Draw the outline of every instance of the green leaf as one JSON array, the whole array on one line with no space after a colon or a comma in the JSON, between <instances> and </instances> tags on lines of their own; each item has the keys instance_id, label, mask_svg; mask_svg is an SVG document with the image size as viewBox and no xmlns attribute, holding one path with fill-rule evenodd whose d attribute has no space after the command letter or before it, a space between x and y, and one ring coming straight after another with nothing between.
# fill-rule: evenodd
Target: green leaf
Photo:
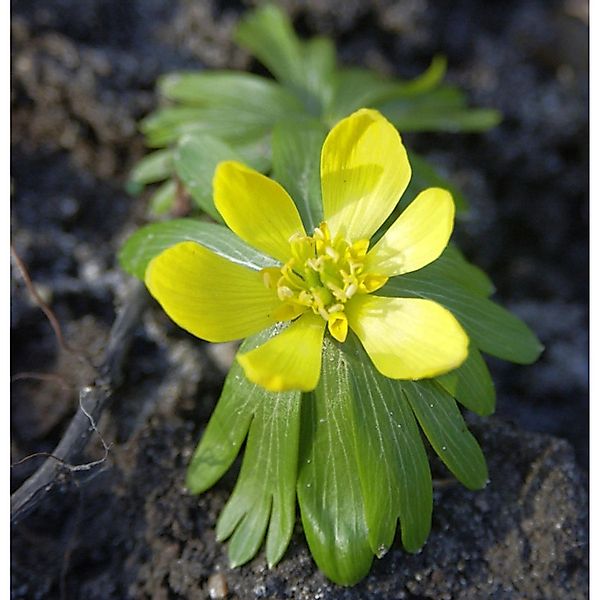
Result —
<instances>
[{"instance_id":1,"label":"green leaf","mask_svg":"<svg viewBox=\"0 0 600 600\"><path fill-rule=\"evenodd\" d=\"M491 296L495 291L495 286L487 274L480 268L467 261L456 245L450 243L438 259L423 269L420 273L425 273L435 278L440 278L459 285L466 288L473 293L486 297Z\"/></svg>"},{"instance_id":2,"label":"green leaf","mask_svg":"<svg viewBox=\"0 0 600 600\"><path fill-rule=\"evenodd\" d=\"M333 91L331 85L332 79L335 69L335 48L331 40L324 38L315 38L306 42L301 41L296 34L288 17L283 10L274 5L264 5L249 13L240 21L235 36L236 42L249 51L280 81L292 91L302 101L305 111L314 116L320 115L325 105L329 103Z\"/></svg>"},{"instance_id":3,"label":"green leaf","mask_svg":"<svg viewBox=\"0 0 600 600\"><path fill-rule=\"evenodd\" d=\"M169 221L151 224L141 228L127 239L119 254L119 261L122 268L132 275L143 280L146 268L150 260L166 249L182 241L194 241L235 263L242 265L254 270L278 264L275 260L262 254L246 244L228 229L221 225L190 219L177 219Z\"/></svg>"},{"instance_id":4,"label":"green leaf","mask_svg":"<svg viewBox=\"0 0 600 600\"><path fill-rule=\"evenodd\" d=\"M160 186L153 194L150 199L150 210L151 214L158 216L168 213L171 208L172 208L176 198L177 190L177 182L173 179L169 179Z\"/></svg>"},{"instance_id":5,"label":"green leaf","mask_svg":"<svg viewBox=\"0 0 600 600\"><path fill-rule=\"evenodd\" d=\"M394 79L387 78L367 69L353 68L338 69L334 75L334 90L324 118L326 122L332 126L340 119L363 107L369 107L388 102L397 98L404 98L427 93L438 85L445 73L446 67L446 61L444 57L436 56L427 70L417 78L405 82Z\"/></svg>"},{"instance_id":6,"label":"green leaf","mask_svg":"<svg viewBox=\"0 0 600 600\"><path fill-rule=\"evenodd\" d=\"M444 463L460 482L470 489L480 489L486 486L488 475L485 459L477 441L468 430L454 399L440 386L433 381L422 380L417 382L402 381L401 385L421 427L433 448Z\"/></svg>"},{"instance_id":7,"label":"green leaf","mask_svg":"<svg viewBox=\"0 0 600 600\"><path fill-rule=\"evenodd\" d=\"M464 288L470 292L488 298L495 290L495 286L485 272L466 260L458 248L454 244L450 243L439 258L425 267L418 271L420 275L434 280L460 286Z\"/></svg>"},{"instance_id":8,"label":"green leaf","mask_svg":"<svg viewBox=\"0 0 600 600\"><path fill-rule=\"evenodd\" d=\"M481 416L487 416L493 414L496 400L495 388L488 369L480 352L472 344L469 349L469 354L466 360L458 369L436 378L439 384L464 406L470 410Z\"/></svg>"},{"instance_id":9,"label":"green leaf","mask_svg":"<svg viewBox=\"0 0 600 600\"><path fill-rule=\"evenodd\" d=\"M287 16L281 9L274 5L267 4L247 13L239 23L234 38L237 43L252 53L276 78L285 83L293 85L302 80L304 63L302 46Z\"/></svg>"},{"instance_id":10,"label":"green leaf","mask_svg":"<svg viewBox=\"0 0 600 600\"><path fill-rule=\"evenodd\" d=\"M469 108L460 106L462 102L458 101L459 96L453 93L448 93L448 88L441 88L434 93L407 98L399 98L376 106L401 132L440 131L453 133L464 132L476 132L487 131L500 123L501 115L498 111L491 109Z\"/></svg>"},{"instance_id":11,"label":"green leaf","mask_svg":"<svg viewBox=\"0 0 600 600\"><path fill-rule=\"evenodd\" d=\"M434 262L421 270L392 278L377 294L383 296L430 298L438 302L450 310L464 327L472 341L482 351L505 360L522 364L529 364L538 359L543 347L533 332L518 318L497 304L488 299L475 294L469 289L438 277L434 270L440 268Z\"/></svg>"},{"instance_id":12,"label":"green leaf","mask_svg":"<svg viewBox=\"0 0 600 600\"><path fill-rule=\"evenodd\" d=\"M333 94L324 119L331 127L341 119L362 107L369 107L374 105L383 98L387 98L396 89L397 83L367 69L351 68L343 68L336 71L333 81Z\"/></svg>"},{"instance_id":13,"label":"green leaf","mask_svg":"<svg viewBox=\"0 0 600 600\"><path fill-rule=\"evenodd\" d=\"M148 184L162 181L170 176L173 170L172 159L172 151L169 149L163 149L152 152L143 158L135 165L130 174L129 181L135 184L144 186Z\"/></svg>"},{"instance_id":14,"label":"green leaf","mask_svg":"<svg viewBox=\"0 0 600 600\"><path fill-rule=\"evenodd\" d=\"M147 142L151 147L155 146L166 145L178 137L181 128L187 126L205 118L206 112L206 108L187 107L178 106L162 107L151 113L140 121L140 128L147 138Z\"/></svg>"},{"instance_id":15,"label":"green leaf","mask_svg":"<svg viewBox=\"0 0 600 600\"><path fill-rule=\"evenodd\" d=\"M468 208L467 202L461 191L447 179L439 174L426 159L411 151L409 154L410 163L412 168L412 176L408 187L402 197L399 207L402 210L423 190L430 187L439 187L448 190L452 195L455 205L457 213L464 213Z\"/></svg>"},{"instance_id":16,"label":"green leaf","mask_svg":"<svg viewBox=\"0 0 600 600\"><path fill-rule=\"evenodd\" d=\"M248 381L240 364L234 361L225 380L220 397L188 467L186 478L186 485L191 493L198 494L205 491L214 485L230 467L238 454L249 429L252 418L258 404L264 401L270 394L264 388ZM262 344L281 329L274 326L246 339L240 346L240 352L247 352Z\"/></svg>"},{"instance_id":17,"label":"green leaf","mask_svg":"<svg viewBox=\"0 0 600 600\"><path fill-rule=\"evenodd\" d=\"M314 392L303 396L299 472L297 492L303 526L309 547L317 565L332 581L341 585L353 585L368 573L373 557L369 543L356 457L355 436L356 424L353 417L351 384L347 362L342 354L327 337L324 341L322 371L318 386Z\"/></svg>"},{"instance_id":18,"label":"green leaf","mask_svg":"<svg viewBox=\"0 0 600 600\"><path fill-rule=\"evenodd\" d=\"M450 111L457 110L463 110L467 108L467 97L464 91L457 86L447 85L443 85L422 94L414 95L401 95L393 99L384 101L378 104L382 107L384 107L392 113L403 115L405 111L418 113L431 114L438 110Z\"/></svg>"},{"instance_id":19,"label":"green leaf","mask_svg":"<svg viewBox=\"0 0 600 600\"><path fill-rule=\"evenodd\" d=\"M228 144L216 138L206 135L188 135L181 138L174 153L174 163L177 174L194 200L197 206L203 210L216 220L222 222L222 217L214 205L212 183L216 167L221 161L230 160L242 160L237 152Z\"/></svg>"},{"instance_id":20,"label":"green leaf","mask_svg":"<svg viewBox=\"0 0 600 600\"><path fill-rule=\"evenodd\" d=\"M229 547L229 558L232 567L239 566L254 557L260 546L269 524L266 547L267 561L270 567L279 561L289 543L295 522L295 494L297 470L300 417L300 392L271 393L256 387L248 394L253 397L255 410L248 437L242 468L233 492L222 512L217 523L217 539L221 541L231 536ZM224 434L227 441L231 438L225 431L238 418L230 411L227 422L221 422L218 434ZM211 441L214 451L218 451L222 445L213 435ZM246 388L253 384L245 383Z\"/></svg>"},{"instance_id":21,"label":"green leaf","mask_svg":"<svg viewBox=\"0 0 600 600\"><path fill-rule=\"evenodd\" d=\"M303 113L303 107L297 98L279 84L264 77L250 73L229 71L206 71L204 72L172 73L162 77L158 85L161 94L170 100L197 107L216 106L268 116L270 121L283 118L294 112Z\"/></svg>"},{"instance_id":22,"label":"green leaf","mask_svg":"<svg viewBox=\"0 0 600 600\"><path fill-rule=\"evenodd\" d=\"M412 410L400 388L395 382L379 374L355 337L351 335L344 346L351 368L350 372L354 386L353 403L358 466L365 507L365 513L371 550L380 557L393 543L397 519L400 519L403 545L410 552L415 552L425 543L431 527L432 501L432 483L427 455Z\"/></svg>"},{"instance_id":23,"label":"green leaf","mask_svg":"<svg viewBox=\"0 0 600 600\"><path fill-rule=\"evenodd\" d=\"M320 165L320 156L321 148L327 132L326 127L316 120L303 120L282 122L274 129L272 142L273 148L273 177L283 185L295 202L307 231L311 232L323 221L323 212L321 196Z\"/></svg>"},{"instance_id":24,"label":"green leaf","mask_svg":"<svg viewBox=\"0 0 600 600\"><path fill-rule=\"evenodd\" d=\"M240 157L241 161L251 167L263 173L268 172L271 168L271 135L268 134L263 137L243 142L232 142L231 147Z\"/></svg>"},{"instance_id":25,"label":"green leaf","mask_svg":"<svg viewBox=\"0 0 600 600\"><path fill-rule=\"evenodd\" d=\"M333 94L333 79L336 68L336 58L335 47L331 39L316 37L303 44L303 55L304 65L301 78L296 83L297 88L305 90L308 94L300 94L309 113L315 116L321 115L325 107L330 104Z\"/></svg>"},{"instance_id":26,"label":"green leaf","mask_svg":"<svg viewBox=\"0 0 600 600\"><path fill-rule=\"evenodd\" d=\"M248 433L248 438L241 470L234 490L220 516L217 526L217 539L221 541L231 536L229 555L232 566L238 566L248 561L258 552L268 526L266 550L267 558L270 567L279 561L289 543L295 522L295 504L300 418L300 392L271 393L247 379L239 363L234 362L228 375L221 396L188 468L186 484L192 493L200 493L211 487L231 467ZM242 345L241 351L249 351L278 333L281 328L273 327L247 339Z\"/></svg>"},{"instance_id":27,"label":"green leaf","mask_svg":"<svg viewBox=\"0 0 600 600\"><path fill-rule=\"evenodd\" d=\"M214 204L212 183L217 165L222 161L233 160L239 161L259 170L270 165L270 159L267 154L269 150L268 145L263 138L245 145L238 146L228 143L209 135L199 135L185 134L180 139L174 153L174 166L177 174L191 195L197 207L203 210L216 220L222 223L222 218Z\"/></svg>"},{"instance_id":28,"label":"green leaf","mask_svg":"<svg viewBox=\"0 0 600 600\"><path fill-rule=\"evenodd\" d=\"M147 117L141 122L141 128L146 137L146 143L151 147L160 147L168 145L176 141L185 133L209 135L230 142L243 143L266 137L278 117L266 112L251 112L224 106L191 107L179 106L160 109Z\"/></svg>"},{"instance_id":29,"label":"green leaf","mask_svg":"<svg viewBox=\"0 0 600 600\"><path fill-rule=\"evenodd\" d=\"M410 81L399 83L395 91L395 95L402 95L407 96L428 93L438 86L442 81L446 73L447 65L447 61L445 57L441 55L436 55L433 58L429 67L420 75ZM393 99L393 96L387 99Z\"/></svg>"},{"instance_id":30,"label":"green leaf","mask_svg":"<svg viewBox=\"0 0 600 600\"><path fill-rule=\"evenodd\" d=\"M191 493L198 494L212 487L230 467L237 456L246 437L256 407L264 398L266 391L247 380L240 365L235 360L228 374L220 397L187 470L186 485Z\"/></svg>"}]
</instances>

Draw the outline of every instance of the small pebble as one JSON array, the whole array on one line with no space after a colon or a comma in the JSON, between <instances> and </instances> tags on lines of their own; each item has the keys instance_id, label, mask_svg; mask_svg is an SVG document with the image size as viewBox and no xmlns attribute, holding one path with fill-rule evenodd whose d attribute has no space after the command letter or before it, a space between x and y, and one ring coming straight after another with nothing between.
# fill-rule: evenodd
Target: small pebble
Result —
<instances>
[{"instance_id":1,"label":"small pebble","mask_svg":"<svg viewBox=\"0 0 600 600\"><path fill-rule=\"evenodd\" d=\"M209 577L208 582L208 586L209 594L210 598L214 600L219 599L223 599L227 597L228 593L228 589L227 582L225 576L221 573L215 573Z\"/></svg>"}]
</instances>

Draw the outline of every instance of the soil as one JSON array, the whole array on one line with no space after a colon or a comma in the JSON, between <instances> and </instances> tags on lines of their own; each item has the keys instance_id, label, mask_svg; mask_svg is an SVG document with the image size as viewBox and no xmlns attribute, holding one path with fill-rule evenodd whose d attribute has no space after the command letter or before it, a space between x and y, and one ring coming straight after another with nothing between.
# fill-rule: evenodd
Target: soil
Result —
<instances>
[{"instance_id":1,"label":"soil","mask_svg":"<svg viewBox=\"0 0 600 600\"><path fill-rule=\"evenodd\" d=\"M125 380L97 427L111 447L107 459L96 468L68 477L32 512L13 526L11 598L125 599L268 598L499 598L587 598L588 342L588 51L587 3L582 0L513 0L498 2L412 0L401 3L384 0L338 2L289 0L285 4L301 33L333 35L343 61L406 77L418 75L436 52L448 56L448 80L465 88L474 105L498 108L504 114L502 125L483 135L415 134L404 138L462 187L473 209L457 228L457 240L469 258L489 272L497 287L497 299L527 321L547 347L541 359L530 368L490 360L498 395L497 416L471 424L489 461L491 485L473 494L449 480L439 464L432 535L421 554L408 555L395 545L356 588L336 588L315 569L299 527L283 562L270 572L261 554L245 568L228 569L225 546L215 542L213 526L236 478L231 472L209 493L193 498L182 489L185 465L217 399L233 350L229 345L208 346L178 330L154 307L145 314L128 357ZM156 106L154 83L159 74L183 68L259 68L231 42L231 29L249 2L138 0L21 0L12 5L11 240L43 299L51 306L74 353L60 345L46 317L31 298L15 265L11 280L12 461L54 449L78 405L74 389L91 381L92 373L79 359L83 353L97 363L130 282L116 264L115 254L126 236L144 221L148 197L131 197L124 191L128 170L145 152L136 122ZM38 457L13 468L11 486L14 491L41 463ZM102 459L103 449L96 435L81 461ZM21 375L32 372L59 375L39 380Z\"/></svg>"}]
</instances>

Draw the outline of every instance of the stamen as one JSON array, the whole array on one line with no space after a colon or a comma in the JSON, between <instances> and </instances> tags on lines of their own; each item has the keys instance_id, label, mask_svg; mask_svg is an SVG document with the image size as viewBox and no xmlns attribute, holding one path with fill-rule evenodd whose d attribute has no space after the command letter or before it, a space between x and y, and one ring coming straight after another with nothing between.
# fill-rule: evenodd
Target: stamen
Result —
<instances>
[{"instance_id":1,"label":"stamen","mask_svg":"<svg viewBox=\"0 0 600 600\"><path fill-rule=\"evenodd\" d=\"M321 241L325 240L325 236L322 230L322 229L317 227L317 228L314 229L313 237L318 240L322 240Z\"/></svg>"},{"instance_id":2,"label":"stamen","mask_svg":"<svg viewBox=\"0 0 600 600\"><path fill-rule=\"evenodd\" d=\"M326 254L336 262L340 259L339 254L330 246L326 246L325 250Z\"/></svg>"},{"instance_id":3,"label":"stamen","mask_svg":"<svg viewBox=\"0 0 600 600\"><path fill-rule=\"evenodd\" d=\"M370 240L357 240L351 244L340 236L332 240L326 223L322 223L314 231L312 236L296 233L290 237L290 259L281 267L268 267L260 271L265 286L276 291L281 304L273 313L278 320L291 320L310 310L319 315L327 322L328 330L335 339L342 342L347 338L348 322L345 312L345 305L354 295L370 293L383 286L388 278L376 273L365 272L365 262Z\"/></svg>"},{"instance_id":4,"label":"stamen","mask_svg":"<svg viewBox=\"0 0 600 600\"><path fill-rule=\"evenodd\" d=\"M344 293L345 293L346 298L350 299L356 292L358 288L356 284L357 283L352 283L347 286L347 287Z\"/></svg>"},{"instance_id":5,"label":"stamen","mask_svg":"<svg viewBox=\"0 0 600 600\"><path fill-rule=\"evenodd\" d=\"M322 270L322 262L321 257L317 258L312 258L306 261L307 266L308 266L312 269L318 272Z\"/></svg>"},{"instance_id":6,"label":"stamen","mask_svg":"<svg viewBox=\"0 0 600 600\"><path fill-rule=\"evenodd\" d=\"M330 320L329 319L329 314L326 309L322 307L318 307L318 312L322 318L326 321Z\"/></svg>"},{"instance_id":7,"label":"stamen","mask_svg":"<svg viewBox=\"0 0 600 600\"><path fill-rule=\"evenodd\" d=\"M283 301L286 300L293 298L294 296L293 290L286 286L279 286L277 290L278 295L279 299Z\"/></svg>"}]
</instances>

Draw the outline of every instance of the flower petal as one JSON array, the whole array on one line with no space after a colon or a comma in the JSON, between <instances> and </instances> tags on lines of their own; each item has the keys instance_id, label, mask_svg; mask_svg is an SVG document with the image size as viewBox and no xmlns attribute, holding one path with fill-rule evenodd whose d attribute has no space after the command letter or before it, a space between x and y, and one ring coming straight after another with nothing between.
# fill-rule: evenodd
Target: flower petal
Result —
<instances>
[{"instance_id":1,"label":"flower petal","mask_svg":"<svg viewBox=\"0 0 600 600\"><path fill-rule=\"evenodd\" d=\"M388 298L368 295L354 297L347 303L346 308L350 326L356 333L377 369L384 375L393 379L419 379L433 377L456 368L466 359L469 341L467 335L453 315L446 309L433 301L419 298Z\"/></svg>"},{"instance_id":2,"label":"flower petal","mask_svg":"<svg viewBox=\"0 0 600 600\"><path fill-rule=\"evenodd\" d=\"M390 277L417 270L436 260L447 246L453 228L455 208L451 194L442 188L429 188L420 193L412 203L408 206L367 255L366 270Z\"/></svg>"},{"instance_id":3,"label":"flower petal","mask_svg":"<svg viewBox=\"0 0 600 600\"><path fill-rule=\"evenodd\" d=\"M181 327L200 338L213 342L222 342L246 337L271 325L278 320L272 315L281 302L274 291L264 286L260 273L231 262L196 243L191 241L177 244L164 251L149 263L145 276L145 282L150 292L157 300L171 319Z\"/></svg>"},{"instance_id":4,"label":"flower petal","mask_svg":"<svg viewBox=\"0 0 600 600\"><path fill-rule=\"evenodd\" d=\"M321 317L311 312L306 312L283 331L259 347L247 353L237 355L237 359L242 366L248 379L273 392L293 390L310 391L316 387L320 376L323 335L326 323Z\"/></svg>"},{"instance_id":5,"label":"flower petal","mask_svg":"<svg viewBox=\"0 0 600 600\"><path fill-rule=\"evenodd\" d=\"M350 241L370 238L390 214L407 186L412 174L406 151L396 128L378 112L370 109L361 109L338 123L329 133L324 143L321 158L321 174L324 217L334 237L338 233Z\"/></svg>"},{"instance_id":6,"label":"flower petal","mask_svg":"<svg viewBox=\"0 0 600 600\"><path fill-rule=\"evenodd\" d=\"M241 163L233 161L227 161L219 164L215 172L213 183L215 205L227 225L242 239L254 247L283 262L291 257L289 240L291 236L298 233L305 235L305 231L298 211L292 199L280 184Z\"/></svg>"}]
</instances>

